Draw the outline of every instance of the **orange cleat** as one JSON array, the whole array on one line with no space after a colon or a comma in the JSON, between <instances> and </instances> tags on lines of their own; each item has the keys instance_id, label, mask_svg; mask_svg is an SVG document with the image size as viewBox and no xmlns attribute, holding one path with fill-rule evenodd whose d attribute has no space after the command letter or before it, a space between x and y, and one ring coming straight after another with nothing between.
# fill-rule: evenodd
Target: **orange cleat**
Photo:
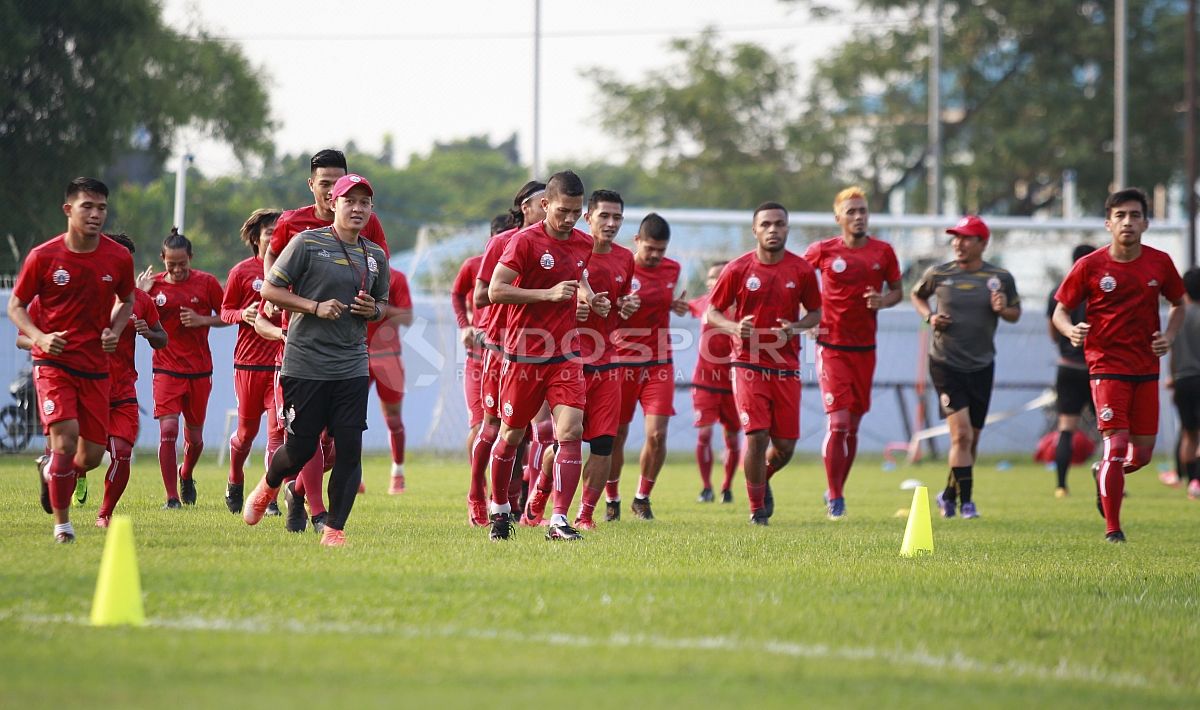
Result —
<instances>
[{"instance_id":1,"label":"orange cleat","mask_svg":"<svg viewBox=\"0 0 1200 710\"><path fill-rule=\"evenodd\" d=\"M360 483L358 487L358 494L364 494L366 493L366 489L365 482L364 482L360 480Z\"/></svg>"},{"instance_id":2,"label":"orange cleat","mask_svg":"<svg viewBox=\"0 0 1200 710\"><path fill-rule=\"evenodd\" d=\"M107 529L110 525L111 519L109 516L98 516L95 522L95 527L103 529Z\"/></svg>"},{"instance_id":3,"label":"orange cleat","mask_svg":"<svg viewBox=\"0 0 1200 710\"><path fill-rule=\"evenodd\" d=\"M326 527L320 541L320 545L328 547L341 547L345 546L346 540L344 531Z\"/></svg>"},{"instance_id":4,"label":"orange cleat","mask_svg":"<svg viewBox=\"0 0 1200 710\"><path fill-rule=\"evenodd\" d=\"M268 506L276 497L279 489L271 489L267 484L265 475L256 486L246 500L242 512L244 521L251 526L258 524L264 516Z\"/></svg>"},{"instance_id":5,"label":"orange cleat","mask_svg":"<svg viewBox=\"0 0 1200 710\"><path fill-rule=\"evenodd\" d=\"M483 500L476 501L468 499L469 523L474 527L483 527L489 524L489 519L487 501Z\"/></svg>"},{"instance_id":6,"label":"orange cleat","mask_svg":"<svg viewBox=\"0 0 1200 710\"><path fill-rule=\"evenodd\" d=\"M406 489L404 474L391 476L390 486L388 491L389 495L399 495L404 493Z\"/></svg>"},{"instance_id":7,"label":"orange cleat","mask_svg":"<svg viewBox=\"0 0 1200 710\"><path fill-rule=\"evenodd\" d=\"M596 525L592 518L576 518L572 526L579 530L590 531L596 529Z\"/></svg>"},{"instance_id":8,"label":"orange cleat","mask_svg":"<svg viewBox=\"0 0 1200 710\"><path fill-rule=\"evenodd\" d=\"M541 525L544 515L545 508L549 498L549 491L544 491L535 487L533 492L528 501L524 514L521 519L521 525L528 527L537 527Z\"/></svg>"}]
</instances>

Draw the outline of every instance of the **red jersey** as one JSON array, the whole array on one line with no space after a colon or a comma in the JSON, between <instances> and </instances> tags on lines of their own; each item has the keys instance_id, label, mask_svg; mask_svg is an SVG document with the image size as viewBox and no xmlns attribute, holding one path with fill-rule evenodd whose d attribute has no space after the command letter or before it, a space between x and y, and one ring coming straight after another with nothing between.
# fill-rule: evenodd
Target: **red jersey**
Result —
<instances>
[{"instance_id":1,"label":"red jersey","mask_svg":"<svg viewBox=\"0 0 1200 710\"><path fill-rule=\"evenodd\" d=\"M489 285L496 266L500 261L506 247L512 236L518 233L518 228L513 228L497 234L490 238L481 259L477 279ZM481 323L485 332L484 341L493 345L499 345L504 337L503 331L505 326L507 310L507 306L503 304L494 304L482 308Z\"/></svg>"},{"instance_id":2,"label":"red jersey","mask_svg":"<svg viewBox=\"0 0 1200 710\"><path fill-rule=\"evenodd\" d=\"M168 336L168 346L153 352L153 372L180 375L212 375L212 359L208 341L209 327L184 327L180 319L181 309L186 307L203 316L220 314L224 294L218 280L210 274L193 268L187 280L178 284L168 282L165 272L156 275L149 292L159 310L161 321Z\"/></svg>"},{"instance_id":3,"label":"red jersey","mask_svg":"<svg viewBox=\"0 0 1200 710\"><path fill-rule=\"evenodd\" d=\"M315 204L284 212L276 223L270 242L270 249L277 256L282 254L283 249L294 236L306 230L323 228L332 225L332 220L324 220L317 217ZM390 253L383 228L376 215L373 211L359 235L378 245L390 257Z\"/></svg>"},{"instance_id":4,"label":"red jersey","mask_svg":"<svg viewBox=\"0 0 1200 710\"><path fill-rule=\"evenodd\" d=\"M1112 259L1107 248L1101 248L1078 260L1060 286L1055 297L1068 311L1086 302L1086 321L1090 326L1083 348L1090 376L1107 375L1157 378L1160 369L1159 359L1151 349L1153 333L1160 330L1159 307L1160 295L1172 303L1178 303L1185 293L1182 280L1170 257L1162 251L1143 245L1141 255L1132 262L1123 263Z\"/></svg>"},{"instance_id":5,"label":"red jersey","mask_svg":"<svg viewBox=\"0 0 1200 710\"><path fill-rule=\"evenodd\" d=\"M811 311L821 307L821 298L815 271L807 261L787 250L777 264L764 264L759 261L756 251L750 251L725 266L710 297L710 305L723 312L732 307L730 318L736 322L747 316L753 316L754 332L748 340L734 339L734 362L772 370L799 370L799 335L781 340L771 329L778 326L778 318L793 322L801 318L801 308Z\"/></svg>"},{"instance_id":6,"label":"red jersey","mask_svg":"<svg viewBox=\"0 0 1200 710\"><path fill-rule=\"evenodd\" d=\"M876 343L877 311L867 308L865 294L868 288L882 294L884 284L900 282L901 276L897 259L891 245L871 237L859 248L848 248L840 235L810 244L803 257L820 275L821 301L822 312L817 342L824 346L853 349L873 349Z\"/></svg>"},{"instance_id":7,"label":"red jersey","mask_svg":"<svg viewBox=\"0 0 1200 710\"><path fill-rule=\"evenodd\" d=\"M401 343L398 323L385 320L367 321L367 337L369 356L396 355L401 355ZM390 273L388 304L400 308L412 309L413 304L406 276L400 270L392 269Z\"/></svg>"},{"instance_id":8,"label":"red jersey","mask_svg":"<svg viewBox=\"0 0 1200 710\"><path fill-rule=\"evenodd\" d=\"M563 281L581 280L590 260L593 243L592 237L574 228L567 239L561 240L548 234L540 222L522 230L509 240L500 259L500 263L517 273L512 285L526 289L548 289ZM557 358L578 353L578 335L575 317L576 299L561 302L544 302L507 305L504 349L507 355L533 359Z\"/></svg>"},{"instance_id":9,"label":"red jersey","mask_svg":"<svg viewBox=\"0 0 1200 710\"><path fill-rule=\"evenodd\" d=\"M263 283L263 260L255 255L240 262L230 270L226 283L220 314L222 321L239 326L234 352L234 367L250 367L256 369L273 367L283 343L264 339L258 335L253 326L245 323L242 319L243 310L253 304L261 305L262 300L260 294Z\"/></svg>"},{"instance_id":10,"label":"red jersey","mask_svg":"<svg viewBox=\"0 0 1200 710\"><path fill-rule=\"evenodd\" d=\"M702 321L697 362L693 372L692 385L728 392L732 390L732 376L730 368L733 346L733 338L707 323ZM710 296L705 294L689 302L689 310L692 316L703 319L709 304Z\"/></svg>"},{"instance_id":11,"label":"red jersey","mask_svg":"<svg viewBox=\"0 0 1200 710\"><path fill-rule=\"evenodd\" d=\"M133 322L135 319L144 320L151 329L160 323L160 318L157 308L150 296L141 290L135 289L134 307L129 322L120 337L116 351L109 356L109 367L111 380L110 389L110 401L117 401L130 398L136 399L135 384L138 378L135 365L135 343L138 336Z\"/></svg>"},{"instance_id":12,"label":"red jersey","mask_svg":"<svg viewBox=\"0 0 1200 710\"><path fill-rule=\"evenodd\" d=\"M61 354L56 356L44 352L35 345L32 350L33 359L55 364L85 375L107 376L109 369L108 354L104 352L100 340L103 330L111 325L111 309L115 299L125 300L134 288L133 264L131 254L125 247L101 234L95 251L79 253L68 250L63 233L34 248L25 259L12 292L26 306L36 297L40 301L38 328L47 333L65 331L66 346Z\"/></svg>"},{"instance_id":13,"label":"red jersey","mask_svg":"<svg viewBox=\"0 0 1200 710\"><path fill-rule=\"evenodd\" d=\"M473 296L480 265L483 259L482 255L476 255L464 261L453 283L451 290L453 307L458 328L464 328L472 326L477 328L481 327L482 309L475 308L473 304ZM461 305L459 299L463 299Z\"/></svg>"},{"instance_id":14,"label":"red jersey","mask_svg":"<svg viewBox=\"0 0 1200 710\"><path fill-rule=\"evenodd\" d=\"M636 312L614 331L612 339L615 349L614 360L627 364L670 363L672 359L669 329L672 301L681 270L680 263L665 257L656 267L649 268L635 264L634 275L631 281L630 292L640 297L640 306Z\"/></svg>"},{"instance_id":15,"label":"red jersey","mask_svg":"<svg viewBox=\"0 0 1200 710\"><path fill-rule=\"evenodd\" d=\"M596 293L607 292L607 298L614 304L609 314L603 318L593 312L580 326L580 353L584 363L593 366L607 365L611 362L614 349L610 341L610 333L623 323L618 314L617 299L630 293L635 267L633 252L622 246L613 243L611 251L604 254L593 253L585 272L591 289Z\"/></svg>"}]
</instances>

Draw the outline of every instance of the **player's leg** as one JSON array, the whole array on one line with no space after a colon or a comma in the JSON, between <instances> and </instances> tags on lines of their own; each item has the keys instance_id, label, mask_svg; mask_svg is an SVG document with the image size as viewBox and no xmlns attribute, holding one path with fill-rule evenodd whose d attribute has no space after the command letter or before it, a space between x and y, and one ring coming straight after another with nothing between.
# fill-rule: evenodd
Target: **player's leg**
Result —
<instances>
[{"instance_id":1,"label":"player's leg","mask_svg":"<svg viewBox=\"0 0 1200 710\"><path fill-rule=\"evenodd\" d=\"M288 435L284 444L275 454L265 475L247 498L243 510L243 518L249 525L256 525L264 515L269 504L276 499L285 478L296 476L317 451L321 434L325 429L329 407L329 392L321 382L281 376L280 383L283 393L283 418L287 423Z\"/></svg>"},{"instance_id":2,"label":"player's leg","mask_svg":"<svg viewBox=\"0 0 1200 710\"><path fill-rule=\"evenodd\" d=\"M501 363L494 350L485 350L481 380L481 398L483 410L482 422L477 435L472 445L470 457L470 479L468 498L468 508L469 518L474 525L486 525L488 516L487 510L486 483L493 450L497 441L500 426L498 398L499 374ZM507 498L507 483L505 489Z\"/></svg>"},{"instance_id":3,"label":"player's leg","mask_svg":"<svg viewBox=\"0 0 1200 710\"><path fill-rule=\"evenodd\" d=\"M554 454L546 454L552 449L554 442L554 421L548 404L543 404L531 424L528 434L528 444L521 478L532 488L546 470L546 462L548 458L552 460Z\"/></svg>"},{"instance_id":4,"label":"player's leg","mask_svg":"<svg viewBox=\"0 0 1200 710\"><path fill-rule=\"evenodd\" d=\"M165 509L181 508L178 489L178 472L177 443L179 432L179 421L187 386L183 379L160 373L154 373L153 381L154 418L158 421L159 431L158 460L166 497Z\"/></svg>"},{"instance_id":5,"label":"player's leg","mask_svg":"<svg viewBox=\"0 0 1200 710\"><path fill-rule=\"evenodd\" d=\"M637 490L629 509L636 519L654 520L650 497L666 457L666 441L668 430L669 416L646 413L644 419L645 440L639 460L640 472Z\"/></svg>"},{"instance_id":6,"label":"player's leg","mask_svg":"<svg viewBox=\"0 0 1200 710\"><path fill-rule=\"evenodd\" d=\"M606 483L606 500L608 504L606 514L606 521L614 521L620 519L620 502L619 485L625 457L624 452L629 430L629 425L633 418L639 399L644 369L639 367L622 367L618 369L621 391L621 400L619 412L619 424L616 436L610 469L609 479Z\"/></svg>"},{"instance_id":7,"label":"player's leg","mask_svg":"<svg viewBox=\"0 0 1200 710\"><path fill-rule=\"evenodd\" d=\"M701 503L709 503L715 500L712 482L713 454L712 444L713 426L710 422L709 424L697 425L696 460L702 484L702 489L698 497L697 501ZM697 409L697 414L701 413Z\"/></svg>"},{"instance_id":8,"label":"player's leg","mask_svg":"<svg viewBox=\"0 0 1200 710\"><path fill-rule=\"evenodd\" d=\"M1055 450L1056 484L1055 497L1064 498L1068 495L1067 477L1072 458L1075 433L1078 429L1083 407L1090 398L1086 370L1061 366L1057 368L1055 387L1056 392L1057 426L1057 438Z\"/></svg>"},{"instance_id":9,"label":"player's leg","mask_svg":"<svg viewBox=\"0 0 1200 710\"><path fill-rule=\"evenodd\" d=\"M74 461L79 445L79 424L76 418L48 421L50 456L45 475L45 483L49 489L49 498L55 525L55 537L58 542L74 542L74 531L69 518L69 510L75 486L76 474ZM55 400L56 407L61 407L61 400Z\"/></svg>"},{"instance_id":10,"label":"player's leg","mask_svg":"<svg viewBox=\"0 0 1200 710\"><path fill-rule=\"evenodd\" d=\"M327 430L335 441L338 455L329 477L328 490L329 509L322 538L322 545L338 546L344 542L344 529L357 495L362 474L361 447L362 432L366 429L366 407L370 386L369 376L325 383L330 390L328 397L330 405Z\"/></svg>"},{"instance_id":11,"label":"player's leg","mask_svg":"<svg viewBox=\"0 0 1200 710\"><path fill-rule=\"evenodd\" d=\"M588 443L589 453L582 472L582 487L579 511L574 522L574 527L583 530L595 529L594 510L600 500L609 476L615 438L619 423L621 394L619 369L595 370L587 374L587 389L584 400L583 439Z\"/></svg>"},{"instance_id":12,"label":"player's leg","mask_svg":"<svg viewBox=\"0 0 1200 710\"><path fill-rule=\"evenodd\" d=\"M838 409L827 413L827 432L824 438L822 450L827 482L825 497L828 515L832 519L840 519L844 513L844 478L849 472L849 439L852 417L849 409Z\"/></svg>"},{"instance_id":13,"label":"player's leg","mask_svg":"<svg viewBox=\"0 0 1200 710\"><path fill-rule=\"evenodd\" d=\"M583 463L582 446L586 386L582 367L579 363L563 362L547 367L545 375L549 381L545 395L553 416L556 451L553 466L553 511L547 536L547 540L573 540L581 537L577 531L569 525L567 516L581 479Z\"/></svg>"},{"instance_id":14,"label":"player's leg","mask_svg":"<svg viewBox=\"0 0 1200 710\"><path fill-rule=\"evenodd\" d=\"M115 508L128 484L133 444L137 439L140 425L137 398L133 398L116 402L110 407L108 449L110 463L105 475L103 497L97 514L96 527L107 527Z\"/></svg>"},{"instance_id":15,"label":"player's leg","mask_svg":"<svg viewBox=\"0 0 1200 710\"><path fill-rule=\"evenodd\" d=\"M723 457L724 477L721 488L721 502L725 504L732 503L732 483L741 459L740 424L736 404L732 392L720 394L718 410L719 420L723 428L725 449Z\"/></svg>"},{"instance_id":16,"label":"player's leg","mask_svg":"<svg viewBox=\"0 0 1200 710\"><path fill-rule=\"evenodd\" d=\"M765 510L766 472L766 458L770 443L769 430L765 428L746 431L745 453L743 467L751 516L751 523L759 525L768 525L768 517Z\"/></svg>"},{"instance_id":17,"label":"player's leg","mask_svg":"<svg viewBox=\"0 0 1200 710\"><path fill-rule=\"evenodd\" d=\"M380 405L389 433L390 450L392 455L392 464L390 474L389 495L398 495L404 493L406 489L406 483L404 474L405 442L405 430L402 414L403 393L397 392L388 393L389 398L396 394L394 401L385 401L382 385L377 388L380 395Z\"/></svg>"},{"instance_id":18,"label":"player's leg","mask_svg":"<svg viewBox=\"0 0 1200 710\"><path fill-rule=\"evenodd\" d=\"M212 384L211 377L188 379L188 391L185 397L183 410L184 430L183 462L179 470L181 499L184 504L194 504L196 499L194 476L195 469L204 449L203 430Z\"/></svg>"},{"instance_id":19,"label":"player's leg","mask_svg":"<svg viewBox=\"0 0 1200 710\"><path fill-rule=\"evenodd\" d=\"M525 435L526 429L545 399L548 372L543 366L504 360L499 375L499 396L501 423L496 442L491 453L491 499L489 505L489 517L492 526L491 539L507 539L509 535L512 510L509 493L519 446Z\"/></svg>"}]
</instances>

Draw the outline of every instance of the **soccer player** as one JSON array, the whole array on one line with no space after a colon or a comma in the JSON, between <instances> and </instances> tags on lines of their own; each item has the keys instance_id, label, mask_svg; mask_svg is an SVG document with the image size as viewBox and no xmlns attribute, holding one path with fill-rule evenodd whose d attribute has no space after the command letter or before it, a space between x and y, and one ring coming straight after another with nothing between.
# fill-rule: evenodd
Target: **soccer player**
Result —
<instances>
[{"instance_id":1,"label":"soccer player","mask_svg":"<svg viewBox=\"0 0 1200 710\"><path fill-rule=\"evenodd\" d=\"M721 488L721 500L723 504L732 503L732 482L740 460L740 424L732 387L732 371L730 365L733 342L730 336L718 330L706 321L702 321L698 356L691 383L695 427L697 431L696 457L702 484L698 502L707 503L715 500L712 482L712 440L714 424L720 423L724 433L724 478ZM710 266L706 275L706 293L688 303L691 315L702 319L708 307L710 297L726 261L719 261Z\"/></svg>"},{"instance_id":2,"label":"soccer player","mask_svg":"<svg viewBox=\"0 0 1200 710\"><path fill-rule=\"evenodd\" d=\"M77 475L98 466L104 453L109 429L110 366L108 353L114 353L133 312L134 280L131 253L100 233L107 214L108 188L98 180L80 176L67 185L62 209L67 221L67 231L32 249L23 262L8 305L8 315L18 330L32 341L34 377L43 426L47 429L50 452L46 476L39 472L42 504L55 518L54 537L57 543L74 543L75 534L68 515ZM32 321L26 307L36 298L39 302L38 322Z\"/></svg>"},{"instance_id":3,"label":"soccer player","mask_svg":"<svg viewBox=\"0 0 1200 710\"><path fill-rule=\"evenodd\" d=\"M816 325L821 319L821 297L815 272L808 262L786 249L789 228L787 208L776 202L764 202L753 211L752 228L757 248L730 262L723 270L711 295L705 320L734 339L733 366L733 390L746 440L743 465L752 524L766 526L773 514L774 500L767 497L769 479L789 462L799 436L801 385L799 333Z\"/></svg>"},{"instance_id":4,"label":"soccer player","mask_svg":"<svg viewBox=\"0 0 1200 710\"><path fill-rule=\"evenodd\" d=\"M1055 385L1058 435L1055 451L1055 460L1057 477L1056 498L1062 499L1068 497L1067 477L1072 458L1074 435L1078 429L1084 407L1092 407L1091 395L1086 361L1082 349L1072 345L1068 337L1059 332L1053 322L1053 315L1058 303L1055 297L1057 285L1048 297L1047 316L1050 336L1059 350ZM1086 304L1081 304L1069 313L1073 324L1086 321ZM1073 263L1095 250L1091 245L1081 244L1075 247L1072 258Z\"/></svg>"},{"instance_id":5,"label":"soccer player","mask_svg":"<svg viewBox=\"0 0 1200 710\"><path fill-rule=\"evenodd\" d=\"M635 270L629 291L638 297L638 309L612 334L615 347L614 361L621 362L621 411L610 474L606 486L606 521L617 521L620 516L619 482L624 460L624 446L635 410L640 402L644 414L645 440L640 456L640 479L630 511L637 519L650 520L654 518L650 501L650 495L665 460L669 419L675 412L673 405L675 376L669 330L671 312L681 316L689 312L685 289L677 298L674 293L681 271L679 263L664 256L670 237L670 227L664 218L651 212L642 220L635 238Z\"/></svg>"},{"instance_id":6,"label":"soccer player","mask_svg":"<svg viewBox=\"0 0 1200 710\"><path fill-rule=\"evenodd\" d=\"M263 289L263 297L292 313L285 348L280 380L285 397L285 417L289 434L284 447L277 451L267 472L246 501L242 518L252 526L259 522L287 476L296 475L317 449L322 432L328 429L339 452L328 482L329 509L320 544L337 548L345 544L345 525L354 503L362 473L361 438L366 425L366 404L369 387L369 362L366 340L366 322L381 319L388 296L389 270L385 251L360 235L372 212L373 188L361 175L349 174L337 180L331 193L335 204L335 221L331 227L305 231L289 243L272 267Z\"/></svg>"},{"instance_id":7,"label":"soccer player","mask_svg":"<svg viewBox=\"0 0 1200 710\"><path fill-rule=\"evenodd\" d=\"M999 318L1014 324L1019 319L1021 310L1014 279L1009 272L984 261L982 255L988 244L990 232L985 222L977 216L966 216L946 232L951 236L955 260L930 267L912 291L911 300L918 314L934 330L929 355L929 374L939 396L940 410L948 425L950 438L949 473L946 489L936 497L942 516L947 518L955 516L956 501L961 501L961 514L964 519L978 518L979 513L973 499L973 468L981 432L985 424L993 386L995 349L994 334ZM929 301L936 297L936 311Z\"/></svg>"},{"instance_id":8,"label":"soccer player","mask_svg":"<svg viewBox=\"0 0 1200 710\"><path fill-rule=\"evenodd\" d=\"M574 172L564 171L552 176L541 199L546 220L525 228L509 239L489 284L488 295L492 303L508 305L499 388L501 423L491 459L492 497L489 509L492 540L509 539L511 525L509 492L516 453L524 431L545 400L551 408L558 447L554 464L553 512L546 540L576 540L582 537L567 521L567 514L581 475L585 385L578 347L577 318L593 309L603 318L611 305L604 294L591 294L584 274L592 254L592 238L574 227L584 208L584 184Z\"/></svg>"},{"instance_id":9,"label":"soccer player","mask_svg":"<svg viewBox=\"0 0 1200 710\"><path fill-rule=\"evenodd\" d=\"M1180 470L1175 476L1185 472L1188 480L1187 491L1188 498L1193 500L1200 499L1200 466L1197 462L1197 450L1200 446L1200 269L1193 267L1183 274L1183 278L1187 299L1183 324L1172 346L1170 360L1170 378L1167 383L1168 388L1173 390L1173 400L1179 416L1181 431L1179 448Z\"/></svg>"},{"instance_id":10,"label":"soccer player","mask_svg":"<svg viewBox=\"0 0 1200 710\"><path fill-rule=\"evenodd\" d=\"M895 305L902 298L900 269L891 245L868 234L869 213L865 194L859 187L849 187L838 193L833 204L835 217L842 234L812 243L803 256L820 273L822 316L818 331L818 376L829 427L822 447L828 488L824 496L829 520L841 520L845 515L844 487L855 459L859 424L870 407L872 382L876 361L875 349L878 311Z\"/></svg>"},{"instance_id":11,"label":"soccer player","mask_svg":"<svg viewBox=\"0 0 1200 710\"><path fill-rule=\"evenodd\" d=\"M382 318L367 324L367 337L371 380L375 385L388 431L392 462L388 494L399 495L405 491L404 463L405 447L405 433L402 411L405 378L399 328L411 326L413 319L413 304L407 280L404 274L398 270L391 270L388 297L386 303L381 304Z\"/></svg>"},{"instance_id":12,"label":"soccer player","mask_svg":"<svg viewBox=\"0 0 1200 710\"><path fill-rule=\"evenodd\" d=\"M1158 359L1169 351L1184 322L1184 284L1168 254L1142 244L1141 239L1149 224L1146 194L1134 187L1111 193L1105 203L1105 225L1112 237L1109 247L1099 249L1077 261L1059 288L1053 324L1076 345L1083 348L1091 381L1092 397L1104 443L1103 458L1093 469L1097 485L1097 504L1107 523L1106 540L1115 543L1126 542L1120 521L1125 475L1141 468L1151 460L1158 424ZM1082 303L1086 303L1087 321L1072 324L1069 312ZM1158 312L1160 296L1171 304L1165 329L1161 327Z\"/></svg>"},{"instance_id":13,"label":"soccer player","mask_svg":"<svg viewBox=\"0 0 1200 710\"><path fill-rule=\"evenodd\" d=\"M259 209L252 213L240 229L241 240L250 248L251 256L238 263L229 271L219 317L226 323L239 326L234 352L234 385L238 414L237 429L229 440L230 468L224 501L231 513L240 514L243 505L244 465L259 430L264 411L268 417L268 451L272 452L282 445L283 430L275 421L274 388L275 362L283 345L280 341L266 339L255 331L255 322L260 314L263 279L263 257L281 212L271 209Z\"/></svg>"},{"instance_id":14,"label":"soccer player","mask_svg":"<svg viewBox=\"0 0 1200 710\"><path fill-rule=\"evenodd\" d=\"M158 308L162 324L168 335L168 346L153 353L153 378L154 416L159 422L160 437L158 458L167 499L163 509L178 509L181 503L194 505L197 500L193 472L203 450L203 430L212 383L212 358L208 340L209 328L229 326L220 316L224 293L218 280L210 274L191 267L194 246L184 235L174 229L164 241L160 253L165 270L153 275L151 266L138 277L138 287L150 295ZM181 413L185 424L184 460L178 468L176 447Z\"/></svg>"}]
</instances>

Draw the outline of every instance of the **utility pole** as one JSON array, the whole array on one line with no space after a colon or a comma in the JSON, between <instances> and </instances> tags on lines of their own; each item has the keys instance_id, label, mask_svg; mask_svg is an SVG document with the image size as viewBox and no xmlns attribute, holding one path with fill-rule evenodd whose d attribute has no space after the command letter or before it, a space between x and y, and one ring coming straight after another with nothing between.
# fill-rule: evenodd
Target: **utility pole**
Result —
<instances>
[{"instance_id":1,"label":"utility pole","mask_svg":"<svg viewBox=\"0 0 1200 710\"><path fill-rule=\"evenodd\" d=\"M1114 130L1113 149L1114 153L1113 186L1116 191L1127 187L1127 152L1128 146L1127 101L1127 9L1126 0L1115 0L1114 95Z\"/></svg>"},{"instance_id":2,"label":"utility pole","mask_svg":"<svg viewBox=\"0 0 1200 710\"><path fill-rule=\"evenodd\" d=\"M943 0L934 0L934 13L930 28L930 44L931 48L928 84L929 113L928 120L927 190L928 194L927 212L932 215L940 215L942 211L942 168L941 101L941 63Z\"/></svg>"},{"instance_id":3,"label":"utility pole","mask_svg":"<svg viewBox=\"0 0 1200 710\"><path fill-rule=\"evenodd\" d=\"M1197 194L1198 169L1197 162L1197 8L1197 0L1189 0L1187 14L1185 44L1186 80L1185 93L1185 129L1184 142L1187 182L1186 186L1187 206L1187 216L1186 241L1189 268L1197 265L1197 246L1196 242L1198 199Z\"/></svg>"},{"instance_id":4,"label":"utility pole","mask_svg":"<svg viewBox=\"0 0 1200 710\"><path fill-rule=\"evenodd\" d=\"M179 233L184 233L185 206L186 200L186 181L188 168L193 161L194 156L185 150L180 156L176 174L175 196L173 222L173 226L178 229Z\"/></svg>"},{"instance_id":5,"label":"utility pole","mask_svg":"<svg viewBox=\"0 0 1200 710\"><path fill-rule=\"evenodd\" d=\"M533 77L533 125L531 179L538 179L541 171L540 140L540 74L541 64L540 60L541 30L541 0L534 0L534 51L533 62L534 66Z\"/></svg>"}]
</instances>

